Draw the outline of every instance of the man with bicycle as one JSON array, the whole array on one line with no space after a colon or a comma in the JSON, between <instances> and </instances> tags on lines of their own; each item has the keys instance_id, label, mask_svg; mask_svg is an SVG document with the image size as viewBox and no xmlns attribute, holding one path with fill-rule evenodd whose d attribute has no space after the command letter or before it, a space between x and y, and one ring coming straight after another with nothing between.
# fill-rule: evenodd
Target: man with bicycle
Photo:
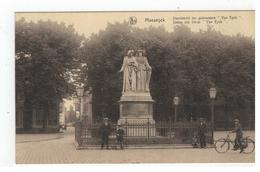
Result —
<instances>
[{"instance_id":1,"label":"man with bicycle","mask_svg":"<svg viewBox=\"0 0 260 172\"><path fill-rule=\"evenodd\" d=\"M232 150L236 151L236 150L240 149L240 153L242 153L244 149L244 147L242 145L241 141L243 137L243 134L241 124L240 124L238 119L235 119L234 122L234 128L231 132L230 130L230 133L236 133L235 142L234 148Z\"/></svg>"}]
</instances>

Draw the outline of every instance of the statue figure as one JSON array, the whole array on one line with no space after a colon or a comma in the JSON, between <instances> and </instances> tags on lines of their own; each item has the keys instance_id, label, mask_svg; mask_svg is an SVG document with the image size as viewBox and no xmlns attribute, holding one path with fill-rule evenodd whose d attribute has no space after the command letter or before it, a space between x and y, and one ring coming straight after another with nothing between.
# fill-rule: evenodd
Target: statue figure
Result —
<instances>
[{"instance_id":1,"label":"statue figure","mask_svg":"<svg viewBox=\"0 0 260 172\"><path fill-rule=\"evenodd\" d=\"M127 54L128 55L124 57L123 64L119 72L123 72L123 88L122 92L135 92L136 90L136 77L137 67L138 65L136 60L134 56L134 52L133 50L129 50Z\"/></svg>"},{"instance_id":2,"label":"statue figure","mask_svg":"<svg viewBox=\"0 0 260 172\"><path fill-rule=\"evenodd\" d=\"M151 75L152 69L148 62L147 57L144 56L145 51L143 50L138 50L136 60L138 64L137 73L137 91L140 92L149 92L149 86Z\"/></svg>"}]
</instances>

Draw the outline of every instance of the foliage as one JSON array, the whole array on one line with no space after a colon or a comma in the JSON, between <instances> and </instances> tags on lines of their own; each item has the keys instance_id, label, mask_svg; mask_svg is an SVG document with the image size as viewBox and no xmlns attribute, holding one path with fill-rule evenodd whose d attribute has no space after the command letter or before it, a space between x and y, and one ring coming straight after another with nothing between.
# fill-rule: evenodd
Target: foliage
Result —
<instances>
[{"instance_id":1,"label":"foliage","mask_svg":"<svg viewBox=\"0 0 260 172\"><path fill-rule=\"evenodd\" d=\"M17 95L23 95L27 103L30 102L29 107L42 105L46 109L50 105L54 105L74 89L70 81L71 76L70 71L78 65L77 60L80 46L83 38L76 33L72 25L67 26L63 23L60 23L49 21L28 22L23 19L16 21L15 34L16 77L16 91Z\"/></svg>"},{"instance_id":2,"label":"foliage","mask_svg":"<svg viewBox=\"0 0 260 172\"><path fill-rule=\"evenodd\" d=\"M152 75L150 85L151 95L155 101L154 108L154 115L157 120L167 119L173 112L172 98L177 95L181 100L180 104L186 107L184 113L195 113L200 116L203 111L201 107L197 112L189 107L208 105L209 101L208 91L211 86L217 87L217 101L229 108L234 109L239 108L243 109L246 105L254 103L254 82L255 78L254 69L255 48L253 39L242 35L230 36L224 35L210 27L206 31L192 32L188 26L176 26L173 32L167 32L163 27L137 28L124 23L108 24L106 29L94 34L88 39L78 35L72 26L67 26L63 23L49 21L27 22L23 19L16 22L15 38L16 44L15 54L16 58L16 95L23 95L30 106L46 105L53 104L72 93L75 86L84 83L87 88L92 88L93 98L93 111L95 120L106 114L115 122L119 116L118 102L120 98L122 89L122 74L118 72L123 62L123 57L129 49L146 49L148 60L152 68ZM203 117L209 118L209 114Z\"/></svg>"},{"instance_id":3,"label":"foliage","mask_svg":"<svg viewBox=\"0 0 260 172\"><path fill-rule=\"evenodd\" d=\"M152 97L155 99L155 113L156 119L165 119L172 111L172 102L173 96L177 95L181 97L181 104L186 105L191 105L208 104L209 98L208 91L211 86L215 86L218 90L217 99L225 102L231 105L236 105L253 100L254 94L254 39L239 35L231 36L224 35L210 27L205 31L193 32L186 26L178 26L174 28L174 32L168 32L162 27L155 28L153 27L142 29L130 26L126 23L117 23L113 24L109 24L105 30L91 36L85 43L82 49L82 60L88 64L81 76L87 77L86 85L93 88L93 111L97 118L105 113L115 121L118 117L118 100L120 99L122 86L122 76L118 72L122 64L123 57L128 49L146 49L148 60L153 70L150 84Z\"/></svg>"}]
</instances>

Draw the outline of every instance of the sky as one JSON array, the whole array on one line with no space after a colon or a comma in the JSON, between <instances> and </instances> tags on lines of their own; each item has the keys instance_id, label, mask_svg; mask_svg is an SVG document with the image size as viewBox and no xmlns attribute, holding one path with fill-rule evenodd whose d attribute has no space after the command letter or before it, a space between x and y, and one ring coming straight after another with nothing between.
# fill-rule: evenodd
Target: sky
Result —
<instances>
[{"instance_id":1,"label":"sky","mask_svg":"<svg viewBox=\"0 0 260 172\"><path fill-rule=\"evenodd\" d=\"M172 11L166 12L151 12L147 11L145 12L83 12L39 13L16 13L16 21L24 17L28 21L49 20L66 23L67 25L72 24L76 30L80 34L84 34L87 38L93 33L97 33L101 30L105 29L108 23L112 23L119 22L121 23L125 21L130 22L130 17L134 17L138 20L133 26L141 28L146 28L150 26L164 26L166 30L172 32L175 25L180 25L182 21L182 23L189 26L193 32L198 32L200 29L205 31L208 25L213 26L215 30L219 31L227 35L235 35L239 33L243 35L255 38L255 18L254 11L188 11L176 12Z\"/></svg>"}]
</instances>

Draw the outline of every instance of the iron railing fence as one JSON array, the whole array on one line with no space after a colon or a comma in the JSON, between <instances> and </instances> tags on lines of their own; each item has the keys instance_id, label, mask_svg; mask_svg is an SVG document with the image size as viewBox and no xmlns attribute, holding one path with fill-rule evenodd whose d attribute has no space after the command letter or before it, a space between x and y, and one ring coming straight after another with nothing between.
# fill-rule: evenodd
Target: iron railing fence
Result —
<instances>
[{"instance_id":1,"label":"iron railing fence","mask_svg":"<svg viewBox=\"0 0 260 172\"><path fill-rule=\"evenodd\" d=\"M126 122L121 125L125 132L124 139L124 143L127 147L127 145L136 145L159 144L192 144L192 143L197 135L198 128L199 122L179 122L175 123L171 122L162 122L150 123L148 119L146 123L134 122ZM80 145L89 145L91 146L100 145L101 141L100 132L100 124L96 123L97 124L91 124L85 125L78 121L75 125L75 141ZM109 141L111 145L117 144L116 137L117 124L111 124L111 131L109 137ZM207 143L213 144L213 131L210 122L207 125Z\"/></svg>"}]
</instances>

